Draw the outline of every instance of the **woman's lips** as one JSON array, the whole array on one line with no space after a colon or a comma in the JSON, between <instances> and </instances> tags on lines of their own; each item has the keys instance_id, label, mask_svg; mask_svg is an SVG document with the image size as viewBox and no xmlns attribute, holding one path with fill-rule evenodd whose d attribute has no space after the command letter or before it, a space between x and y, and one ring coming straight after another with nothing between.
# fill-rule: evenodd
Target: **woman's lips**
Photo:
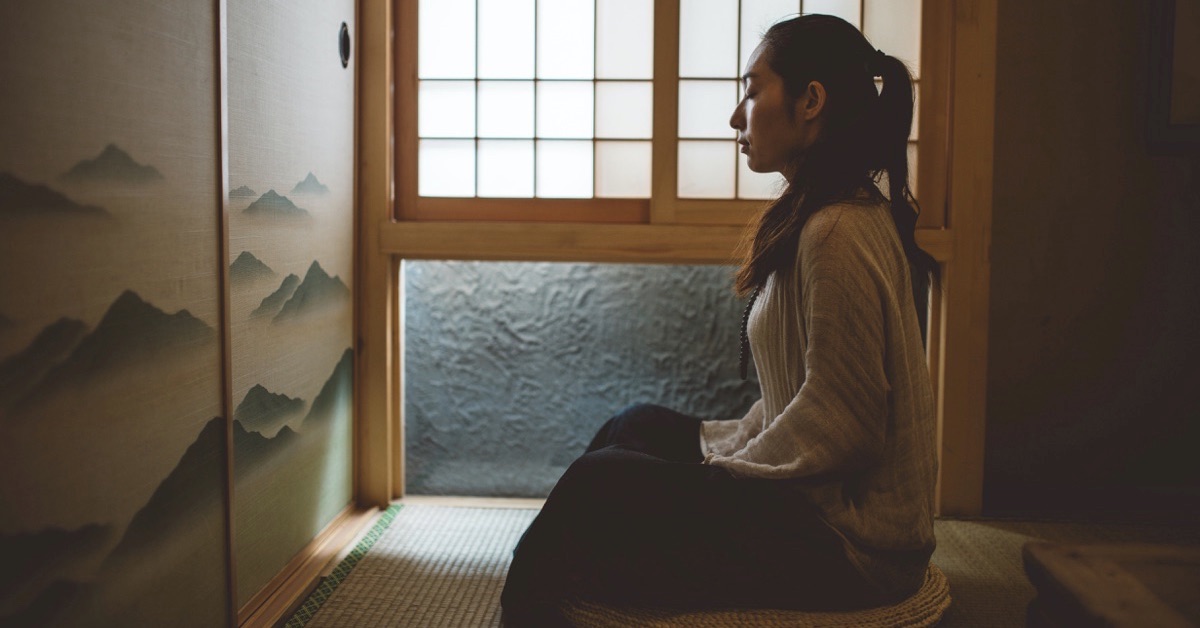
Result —
<instances>
[{"instance_id":1,"label":"woman's lips","mask_svg":"<svg viewBox=\"0 0 1200 628\"><path fill-rule=\"evenodd\" d=\"M740 152L744 154L748 152L748 144L746 143L740 143Z\"/></svg>"}]
</instances>

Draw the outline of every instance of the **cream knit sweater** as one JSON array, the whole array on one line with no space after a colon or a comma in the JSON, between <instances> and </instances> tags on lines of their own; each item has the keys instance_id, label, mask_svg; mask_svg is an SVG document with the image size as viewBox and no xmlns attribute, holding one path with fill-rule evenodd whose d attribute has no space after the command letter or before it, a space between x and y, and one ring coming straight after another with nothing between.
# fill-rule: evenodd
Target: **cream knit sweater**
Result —
<instances>
[{"instance_id":1,"label":"cream knit sweater","mask_svg":"<svg viewBox=\"0 0 1200 628\"><path fill-rule=\"evenodd\" d=\"M708 464L720 466L741 477L796 479L798 498L811 500L823 514L824 521L843 537L846 554L864 575L887 593L917 590L934 547L933 504L937 466L935 408L913 297L909 267L886 204L865 201L826 206L813 214L802 230L795 267L771 274L750 313L748 332L763 396L742 419L704 422L700 433Z\"/></svg>"}]
</instances>

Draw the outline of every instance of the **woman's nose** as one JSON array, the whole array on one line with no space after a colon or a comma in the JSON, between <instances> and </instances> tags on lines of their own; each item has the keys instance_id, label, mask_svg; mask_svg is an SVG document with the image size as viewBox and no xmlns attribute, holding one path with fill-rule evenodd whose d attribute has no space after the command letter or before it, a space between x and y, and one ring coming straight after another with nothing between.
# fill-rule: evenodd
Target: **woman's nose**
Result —
<instances>
[{"instance_id":1,"label":"woman's nose","mask_svg":"<svg viewBox=\"0 0 1200 628\"><path fill-rule=\"evenodd\" d=\"M740 102L735 108L729 120L729 124L733 129L741 131L744 127L744 119L742 113L742 105Z\"/></svg>"}]
</instances>

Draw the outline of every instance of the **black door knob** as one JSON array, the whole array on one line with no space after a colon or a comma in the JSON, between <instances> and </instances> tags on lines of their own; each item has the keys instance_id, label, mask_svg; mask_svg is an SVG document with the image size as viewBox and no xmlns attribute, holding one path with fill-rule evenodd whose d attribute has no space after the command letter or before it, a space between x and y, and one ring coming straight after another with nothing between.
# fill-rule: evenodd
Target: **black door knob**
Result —
<instances>
[{"instance_id":1,"label":"black door knob","mask_svg":"<svg viewBox=\"0 0 1200 628\"><path fill-rule=\"evenodd\" d=\"M347 24L343 22L340 29L339 41L340 57L343 68L348 67L351 51L351 43L350 36Z\"/></svg>"}]
</instances>

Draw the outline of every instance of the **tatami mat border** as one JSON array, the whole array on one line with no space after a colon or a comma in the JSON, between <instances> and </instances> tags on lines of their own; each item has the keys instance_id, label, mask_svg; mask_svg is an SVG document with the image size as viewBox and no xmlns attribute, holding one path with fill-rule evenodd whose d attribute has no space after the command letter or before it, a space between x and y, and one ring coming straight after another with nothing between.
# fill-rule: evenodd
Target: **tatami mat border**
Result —
<instances>
[{"instance_id":1,"label":"tatami mat border","mask_svg":"<svg viewBox=\"0 0 1200 628\"><path fill-rule=\"evenodd\" d=\"M390 525L403 506L395 503L382 513L381 517L345 559L340 562L330 575L325 577L285 625L288 628L301 628L309 622L325 602L382 535Z\"/></svg>"}]
</instances>

